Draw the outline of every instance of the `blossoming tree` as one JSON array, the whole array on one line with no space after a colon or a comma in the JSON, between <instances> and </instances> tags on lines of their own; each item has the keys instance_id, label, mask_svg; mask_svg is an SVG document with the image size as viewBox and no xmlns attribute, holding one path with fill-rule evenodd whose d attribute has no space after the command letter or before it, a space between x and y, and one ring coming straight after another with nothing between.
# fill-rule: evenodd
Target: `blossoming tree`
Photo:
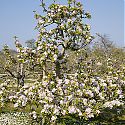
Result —
<instances>
[{"instance_id":1,"label":"blossoming tree","mask_svg":"<svg viewBox=\"0 0 125 125\"><path fill-rule=\"evenodd\" d=\"M67 57L65 52L68 50L72 51L76 51L79 56L82 48L89 44L93 38L90 33L90 26L83 23L83 18L91 18L90 14L85 12L81 3L74 0L68 0L68 5L61 5L56 3L55 1L47 8L43 0L41 0L41 5L45 14L44 16L40 15L35 12L35 17L38 22L36 29L39 31L38 38L36 41L36 48L31 49L22 47L16 39L16 46L18 51L17 58L19 62L20 68L20 73L25 76L26 72L39 70L38 75L41 73L41 78L36 78L36 82L31 85L25 84L18 89L14 89L13 85L9 84L9 86L6 82L0 85L1 90L0 88L1 107L5 106L7 102L12 102L14 109L28 109L31 113L34 119L39 119L42 125L51 124L55 124L60 123L65 124L65 117L74 117L80 119L80 121L93 118L97 116L101 113L103 109L108 108L112 108L116 106L120 106L124 104L123 99L123 88L125 81L123 74L125 73L125 66L121 65L120 71L113 70L113 63L111 59L106 60L107 64L107 73L103 76L101 76L95 72L94 67L98 67L102 64L94 60L90 59L86 60L78 60L78 69L75 74L62 73L61 69L62 65ZM48 66L50 69L49 71Z\"/></svg>"}]
</instances>

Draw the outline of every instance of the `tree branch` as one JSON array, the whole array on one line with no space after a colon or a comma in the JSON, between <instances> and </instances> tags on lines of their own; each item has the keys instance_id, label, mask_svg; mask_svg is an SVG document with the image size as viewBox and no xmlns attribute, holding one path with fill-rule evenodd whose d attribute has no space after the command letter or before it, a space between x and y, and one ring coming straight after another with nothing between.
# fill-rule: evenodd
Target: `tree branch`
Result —
<instances>
[{"instance_id":1,"label":"tree branch","mask_svg":"<svg viewBox=\"0 0 125 125\"><path fill-rule=\"evenodd\" d=\"M42 6L45 12L47 12L47 9L45 7L45 2L44 4L43 0L40 0L40 1L42 4Z\"/></svg>"},{"instance_id":2,"label":"tree branch","mask_svg":"<svg viewBox=\"0 0 125 125\"><path fill-rule=\"evenodd\" d=\"M8 69L4 68L0 66L0 68L1 68L10 74L12 77L16 78L16 76Z\"/></svg>"},{"instance_id":3,"label":"tree branch","mask_svg":"<svg viewBox=\"0 0 125 125\"><path fill-rule=\"evenodd\" d=\"M9 73L12 77L17 78L10 70L6 69L4 70Z\"/></svg>"}]
</instances>

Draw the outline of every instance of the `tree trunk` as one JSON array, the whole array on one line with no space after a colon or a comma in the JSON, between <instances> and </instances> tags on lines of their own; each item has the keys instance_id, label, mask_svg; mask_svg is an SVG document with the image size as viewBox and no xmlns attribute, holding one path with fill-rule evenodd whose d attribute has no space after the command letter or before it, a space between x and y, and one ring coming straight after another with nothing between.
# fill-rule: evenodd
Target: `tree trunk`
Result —
<instances>
[{"instance_id":1,"label":"tree trunk","mask_svg":"<svg viewBox=\"0 0 125 125\"><path fill-rule=\"evenodd\" d=\"M19 85L24 86L24 80L25 76L24 71L24 65L19 63L17 69L17 82L18 86L21 86Z\"/></svg>"},{"instance_id":2,"label":"tree trunk","mask_svg":"<svg viewBox=\"0 0 125 125\"><path fill-rule=\"evenodd\" d=\"M25 76L24 71L24 65L22 64L20 64L20 70L21 68L20 74L21 78L20 79L20 85L23 86L24 86L24 80Z\"/></svg>"},{"instance_id":3,"label":"tree trunk","mask_svg":"<svg viewBox=\"0 0 125 125\"><path fill-rule=\"evenodd\" d=\"M43 65L43 76L42 77L46 76L46 60Z\"/></svg>"},{"instance_id":4,"label":"tree trunk","mask_svg":"<svg viewBox=\"0 0 125 125\"><path fill-rule=\"evenodd\" d=\"M58 55L57 59L55 63L56 73L57 79L61 79L62 78L61 73L61 64L63 64L59 62L64 58L65 52L65 48L63 44L62 45L62 49L60 53Z\"/></svg>"},{"instance_id":5,"label":"tree trunk","mask_svg":"<svg viewBox=\"0 0 125 125\"><path fill-rule=\"evenodd\" d=\"M56 75L58 79L61 79L61 70L60 72L61 67L60 62L57 60L55 64L56 70Z\"/></svg>"}]
</instances>

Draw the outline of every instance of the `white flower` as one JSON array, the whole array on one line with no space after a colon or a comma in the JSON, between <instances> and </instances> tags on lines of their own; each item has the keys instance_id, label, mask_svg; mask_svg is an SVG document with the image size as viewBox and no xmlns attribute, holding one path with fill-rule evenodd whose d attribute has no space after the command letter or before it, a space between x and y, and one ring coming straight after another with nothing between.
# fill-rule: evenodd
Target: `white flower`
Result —
<instances>
[{"instance_id":1,"label":"white flower","mask_svg":"<svg viewBox=\"0 0 125 125\"><path fill-rule=\"evenodd\" d=\"M4 91L5 89L5 87L0 88Z\"/></svg>"},{"instance_id":2,"label":"white flower","mask_svg":"<svg viewBox=\"0 0 125 125\"><path fill-rule=\"evenodd\" d=\"M99 62L95 65L100 66L103 64Z\"/></svg>"},{"instance_id":3,"label":"white flower","mask_svg":"<svg viewBox=\"0 0 125 125\"><path fill-rule=\"evenodd\" d=\"M47 108L48 110L50 106L48 105L50 104L45 104L44 107L45 111Z\"/></svg>"},{"instance_id":4,"label":"white flower","mask_svg":"<svg viewBox=\"0 0 125 125\"><path fill-rule=\"evenodd\" d=\"M105 82L105 80L100 78L98 79L102 82L101 83Z\"/></svg>"},{"instance_id":5,"label":"white flower","mask_svg":"<svg viewBox=\"0 0 125 125\"><path fill-rule=\"evenodd\" d=\"M19 106L18 103L15 103L14 106L14 108L17 108Z\"/></svg>"},{"instance_id":6,"label":"white flower","mask_svg":"<svg viewBox=\"0 0 125 125\"><path fill-rule=\"evenodd\" d=\"M97 101L93 99L91 100L90 101L90 102L95 104L96 102Z\"/></svg>"},{"instance_id":7,"label":"white flower","mask_svg":"<svg viewBox=\"0 0 125 125\"><path fill-rule=\"evenodd\" d=\"M48 82L44 81L43 80L42 85L46 87L48 84Z\"/></svg>"},{"instance_id":8,"label":"white flower","mask_svg":"<svg viewBox=\"0 0 125 125\"><path fill-rule=\"evenodd\" d=\"M86 25L87 29L90 30L91 28L91 26L90 25ZM99 63L100 63L100 62L99 61Z\"/></svg>"},{"instance_id":9,"label":"white flower","mask_svg":"<svg viewBox=\"0 0 125 125\"><path fill-rule=\"evenodd\" d=\"M52 15L50 14L52 13L48 12L48 16Z\"/></svg>"},{"instance_id":10,"label":"white flower","mask_svg":"<svg viewBox=\"0 0 125 125\"><path fill-rule=\"evenodd\" d=\"M20 52L20 48L17 48L17 52Z\"/></svg>"},{"instance_id":11,"label":"white flower","mask_svg":"<svg viewBox=\"0 0 125 125\"><path fill-rule=\"evenodd\" d=\"M61 100L60 103L62 106L64 104L63 100Z\"/></svg>"},{"instance_id":12,"label":"white flower","mask_svg":"<svg viewBox=\"0 0 125 125\"><path fill-rule=\"evenodd\" d=\"M86 114L90 114L92 110L91 108L86 108L86 111L85 109Z\"/></svg>"},{"instance_id":13,"label":"white flower","mask_svg":"<svg viewBox=\"0 0 125 125\"><path fill-rule=\"evenodd\" d=\"M53 88L52 90L53 94L57 89Z\"/></svg>"},{"instance_id":14,"label":"white flower","mask_svg":"<svg viewBox=\"0 0 125 125\"><path fill-rule=\"evenodd\" d=\"M42 46L38 46L37 49L38 50L42 49Z\"/></svg>"},{"instance_id":15,"label":"white flower","mask_svg":"<svg viewBox=\"0 0 125 125\"><path fill-rule=\"evenodd\" d=\"M78 75L78 73L75 73L74 76L77 77Z\"/></svg>"},{"instance_id":16,"label":"white flower","mask_svg":"<svg viewBox=\"0 0 125 125\"><path fill-rule=\"evenodd\" d=\"M77 110L79 116L82 116L82 111L81 113L80 109L77 108L76 110Z\"/></svg>"},{"instance_id":17,"label":"white flower","mask_svg":"<svg viewBox=\"0 0 125 125\"><path fill-rule=\"evenodd\" d=\"M72 113L76 113L76 108L73 106L69 106L68 111L70 112L68 113L74 114Z\"/></svg>"},{"instance_id":18,"label":"white flower","mask_svg":"<svg viewBox=\"0 0 125 125\"><path fill-rule=\"evenodd\" d=\"M77 93L78 95L82 96L83 94L81 90L79 89L78 88Z\"/></svg>"},{"instance_id":19,"label":"white flower","mask_svg":"<svg viewBox=\"0 0 125 125\"><path fill-rule=\"evenodd\" d=\"M96 110L96 113L99 114L101 112L98 110Z\"/></svg>"},{"instance_id":20,"label":"white flower","mask_svg":"<svg viewBox=\"0 0 125 125\"><path fill-rule=\"evenodd\" d=\"M59 8L58 11L59 12L62 10Z\"/></svg>"},{"instance_id":21,"label":"white flower","mask_svg":"<svg viewBox=\"0 0 125 125\"><path fill-rule=\"evenodd\" d=\"M65 28L64 25L65 24L61 24L60 26L63 30Z\"/></svg>"},{"instance_id":22,"label":"white flower","mask_svg":"<svg viewBox=\"0 0 125 125\"><path fill-rule=\"evenodd\" d=\"M65 79L65 84L67 84L71 81L69 79Z\"/></svg>"},{"instance_id":23,"label":"white flower","mask_svg":"<svg viewBox=\"0 0 125 125\"><path fill-rule=\"evenodd\" d=\"M44 113L45 111L45 109L43 109L42 108L41 113Z\"/></svg>"},{"instance_id":24,"label":"white flower","mask_svg":"<svg viewBox=\"0 0 125 125\"><path fill-rule=\"evenodd\" d=\"M104 105L105 108L108 108L106 107L112 108L113 106L111 102L106 102Z\"/></svg>"},{"instance_id":25,"label":"white flower","mask_svg":"<svg viewBox=\"0 0 125 125\"><path fill-rule=\"evenodd\" d=\"M55 62L57 59L57 54L55 54L53 56Z\"/></svg>"},{"instance_id":26,"label":"white flower","mask_svg":"<svg viewBox=\"0 0 125 125\"><path fill-rule=\"evenodd\" d=\"M87 94L91 96L92 98L94 96L91 90L87 90L86 93Z\"/></svg>"},{"instance_id":27,"label":"white flower","mask_svg":"<svg viewBox=\"0 0 125 125\"><path fill-rule=\"evenodd\" d=\"M117 94L121 94L123 92L121 90L117 90Z\"/></svg>"},{"instance_id":28,"label":"white flower","mask_svg":"<svg viewBox=\"0 0 125 125\"><path fill-rule=\"evenodd\" d=\"M121 102L117 100L113 100L111 103L112 105L116 105L119 106L123 104Z\"/></svg>"},{"instance_id":29,"label":"white flower","mask_svg":"<svg viewBox=\"0 0 125 125\"><path fill-rule=\"evenodd\" d=\"M93 115L95 114L91 113L89 115L88 113L88 118L91 118L95 116Z\"/></svg>"},{"instance_id":30,"label":"white flower","mask_svg":"<svg viewBox=\"0 0 125 125\"><path fill-rule=\"evenodd\" d=\"M55 108L53 113L57 115L59 114L59 109L57 108Z\"/></svg>"},{"instance_id":31,"label":"white flower","mask_svg":"<svg viewBox=\"0 0 125 125\"><path fill-rule=\"evenodd\" d=\"M9 99L13 99L13 96L9 96Z\"/></svg>"},{"instance_id":32,"label":"white flower","mask_svg":"<svg viewBox=\"0 0 125 125\"><path fill-rule=\"evenodd\" d=\"M27 95L29 91L27 90L25 90L24 93L25 94Z\"/></svg>"},{"instance_id":33,"label":"white flower","mask_svg":"<svg viewBox=\"0 0 125 125\"><path fill-rule=\"evenodd\" d=\"M81 111L80 111L78 115L81 116L83 115Z\"/></svg>"},{"instance_id":34,"label":"white flower","mask_svg":"<svg viewBox=\"0 0 125 125\"><path fill-rule=\"evenodd\" d=\"M22 101L22 106L26 106L26 102L28 101Z\"/></svg>"},{"instance_id":35,"label":"white flower","mask_svg":"<svg viewBox=\"0 0 125 125\"><path fill-rule=\"evenodd\" d=\"M75 9L72 13L72 14L76 14L76 13Z\"/></svg>"},{"instance_id":36,"label":"white flower","mask_svg":"<svg viewBox=\"0 0 125 125\"><path fill-rule=\"evenodd\" d=\"M32 115L35 120L37 117L37 115L35 111L34 112L33 110Z\"/></svg>"},{"instance_id":37,"label":"white flower","mask_svg":"<svg viewBox=\"0 0 125 125\"><path fill-rule=\"evenodd\" d=\"M93 78L90 80L93 82L95 82L95 79Z\"/></svg>"},{"instance_id":38,"label":"white flower","mask_svg":"<svg viewBox=\"0 0 125 125\"><path fill-rule=\"evenodd\" d=\"M102 83L102 84L105 88L107 85L106 83Z\"/></svg>"},{"instance_id":39,"label":"white flower","mask_svg":"<svg viewBox=\"0 0 125 125\"><path fill-rule=\"evenodd\" d=\"M119 94L119 97L120 99L125 97L121 94L120 96Z\"/></svg>"},{"instance_id":40,"label":"white flower","mask_svg":"<svg viewBox=\"0 0 125 125\"><path fill-rule=\"evenodd\" d=\"M47 102L42 100L38 101L42 104L42 103L46 104Z\"/></svg>"},{"instance_id":41,"label":"white flower","mask_svg":"<svg viewBox=\"0 0 125 125\"><path fill-rule=\"evenodd\" d=\"M38 23L43 24L45 22L42 20L38 20Z\"/></svg>"},{"instance_id":42,"label":"white flower","mask_svg":"<svg viewBox=\"0 0 125 125\"><path fill-rule=\"evenodd\" d=\"M56 15L53 13L51 13L51 17L54 17Z\"/></svg>"},{"instance_id":43,"label":"white flower","mask_svg":"<svg viewBox=\"0 0 125 125\"><path fill-rule=\"evenodd\" d=\"M83 101L84 105L87 105L87 99L85 98L83 98Z\"/></svg>"},{"instance_id":44,"label":"white flower","mask_svg":"<svg viewBox=\"0 0 125 125\"><path fill-rule=\"evenodd\" d=\"M55 121L57 118L57 116L52 116L51 119L53 121Z\"/></svg>"},{"instance_id":45,"label":"white flower","mask_svg":"<svg viewBox=\"0 0 125 125\"><path fill-rule=\"evenodd\" d=\"M3 94L3 91L0 91L0 94Z\"/></svg>"},{"instance_id":46,"label":"white flower","mask_svg":"<svg viewBox=\"0 0 125 125\"><path fill-rule=\"evenodd\" d=\"M32 50L32 53L36 53L36 50Z\"/></svg>"},{"instance_id":47,"label":"white flower","mask_svg":"<svg viewBox=\"0 0 125 125\"><path fill-rule=\"evenodd\" d=\"M17 103L20 104L21 102L21 100L17 100Z\"/></svg>"},{"instance_id":48,"label":"white flower","mask_svg":"<svg viewBox=\"0 0 125 125\"><path fill-rule=\"evenodd\" d=\"M37 87L33 85L32 88L33 89L35 89Z\"/></svg>"},{"instance_id":49,"label":"white flower","mask_svg":"<svg viewBox=\"0 0 125 125\"><path fill-rule=\"evenodd\" d=\"M94 91L98 94L99 94L99 87L95 88L94 87Z\"/></svg>"},{"instance_id":50,"label":"white flower","mask_svg":"<svg viewBox=\"0 0 125 125\"><path fill-rule=\"evenodd\" d=\"M41 92L40 94L39 92L39 97L42 98L46 96L46 93L45 92Z\"/></svg>"},{"instance_id":51,"label":"white flower","mask_svg":"<svg viewBox=\"0 0 125 125\"><path fill-rule=\"evenodd\" d=\"M44 54L46 58L48 54L48 53L45 51Z\"/></svg>"},{"instance_id":52,"label":"white flower","mask_svg":"<svg viewBox=\"0 0 125 125\"><path fill-rule=\"evenodd\" d=\"M28 95L28 96L32 96L33 94L33 92L29 92Z\"/></svg>"},{"instance_id":53,"label":"white flower","mask_svg":"<svg viewBox=\"0 0 125 125\"><path fill-rule=\"evenodd\" d=\"M51 28L49 31L50 35L52 32Z\"/></svg>"},{"instance_id":54,"label":"white flower","mask_svg":"<svg viewBox=\"0 0 125 125\"><path fill-rule=\"evenodd\" d=\"M52 102L53 99L50 97L45 96L47 97L44 98L50 102Z\"/></svg>"},{"instance_id":55,"label":"white flower","mask_svg":"<svg viewBox=\"0 0 125 125\"><path fill-rule=\"evenodd\" d=\"M63 110L62 113L64 116L66 114L66 110Z\"/></svg>"},{"instance_id":56,"label":"white flower","mask_svg":"<svg viewBox=\"0 0 125 125\"><path fill-rule=\"evenodd\" d=\"M100 99L104 100L105 99L102 95L102 93L99 93Z\"/></svg>"},{"instance_id":57,"label":"white flower","mask_svg":"<svg viewBox=\"0 0 125 125\"><path fill-rule=\"evenodd\" d=\"M62 83L62 79L58 79L58 83L61 84Z\"/></svg>"},{"instance_id":58,"label":"white flower","mask_svg":"<svg viewBox=\"0 0 125 125\"><path fill-rule=\"evenodd\" d=\"M81 27L82 26L77 26L78 31L81 32L83 31Z\"/></svg>"},{"instance_id":59,"label":"white flower","mask_svg":"<svg viewBox=\"0 0 125 125\"><path fill-rule=\"evenodd\" d=\"M71 24L73 22L71 21L73 20L69 19L67 20L68 24Z\"/></svg>"},{"instance_id":60,"label":"white flower","mask_svg":"<svg viewBox=\"0 0 125 125\"><path fill-rule=\"evenodd\" d=\"M43 76L43 79L46 79L47 77L48 76Z\"/></svg>"},{"instance_id":61,"label":"white flower","mask_svg":"<svg viewBox=\"0 0 125 125\"><path fill-rule=\"evenodd\" d=\"M70 100L73 98L73 95L71 95L67 96L69 101Z\"/></svg>"},{"instance_id":62,"label":"white flower","mask_svg":"<svg viewBox=\"0 0 125 125\"><path fill-rule=\"evenodd\" d=\"M53 84L56 82L52 81L49 83Z\"/></svg>"}]
</instances>

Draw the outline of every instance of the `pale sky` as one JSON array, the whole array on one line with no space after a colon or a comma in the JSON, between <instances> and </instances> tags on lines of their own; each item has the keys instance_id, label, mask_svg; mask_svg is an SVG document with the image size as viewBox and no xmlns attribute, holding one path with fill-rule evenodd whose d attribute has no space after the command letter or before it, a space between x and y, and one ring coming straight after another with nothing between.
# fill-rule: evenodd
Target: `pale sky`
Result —
<instances>
[{"instance_id":1,"label":"pale sky","mask_svg":"<svg viewBox=\"0 0 125 125\"><path fill-rule=\"evenodd\" d=\"M0 0L0 50L4 44L8 44L11 48L14 48L14 43L13 36L18 36L21 42L24 44L26 40L32 39L36 39L36 37L38 33L34 30L36 23L34 17L34 15L33 10L37 10L37 11L42 13L40 6L39 7L40 1L38 0ZM124 44L125 46L124 33L124 10L125 12L124 5L124 0L78 0L81 1L84 6L84 10L90 12L92 16L92 20L84 21L91 25L91 32L94 36L96 34L94 33L107 34L110 38L110 40L114 41L117 45L123 47ZM61 3L66 4L66 0L57 0ZM51 0L44 0L49 4Z\"/></svg>"}]
</instances>

